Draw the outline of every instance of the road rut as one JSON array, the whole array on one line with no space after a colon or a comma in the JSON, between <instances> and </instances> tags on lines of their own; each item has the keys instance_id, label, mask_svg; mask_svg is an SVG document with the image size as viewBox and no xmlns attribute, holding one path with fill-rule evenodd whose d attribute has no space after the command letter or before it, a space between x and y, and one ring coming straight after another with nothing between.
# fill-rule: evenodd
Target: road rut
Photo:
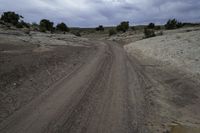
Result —
<instances>
[{"instance_id":1,"label":"road rut","mask_svg":"<svg viewBox=\"0 0 200 133\"><path fill-rule=\"evenodd\" d=\"M81 133L150 133L147 123L150 115L154 116L155 110L149 94L147 90L148 90L155 86L149 77L144 72L144 71L136 60L129 58L123 48L116 43L107 41L99 45L98 53L86 64L75 70L58 82L23 108L17 112L0 124L0 132L5 133Z\"/></svg>"}]
</instances>

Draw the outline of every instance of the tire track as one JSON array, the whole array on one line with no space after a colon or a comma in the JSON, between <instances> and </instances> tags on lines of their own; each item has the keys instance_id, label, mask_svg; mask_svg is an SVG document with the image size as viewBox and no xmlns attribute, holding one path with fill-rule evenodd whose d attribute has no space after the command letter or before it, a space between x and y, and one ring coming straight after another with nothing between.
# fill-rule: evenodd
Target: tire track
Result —
<instances>
[{"instance_id":1,"label":"tire track","mask_svg":"<svg viewBox=\"0 0 200 133\"><path fill-rule=\"evenodd\" d=\"M28 106L8 122L7 126L0 130L5 133L134 133L149 133L150 131L147 124L150 115L154 116L151 95L149 92L154 86L154 85L144 71L136 59L130 59L122 48L113 42L106 41L104 44L96 42L100 44L98 52L92 60L83 66L77 71L71 74L68 78L64 79L54 86L43 96L39 98Z\"/></svg>"},{"instance_id":2,"label":"tire track","mask_svg":"<svg viewBox=\"0 0 200 133\"><path fill-rule=\"evenodd\" d=\"M97 111L97 107L101 99L107 88L107 80L110 73L111 68L113 60L113 55L110 48L108 48L106 57L101 61L96 70L96 72L92 78L85 84L87 85L82 87L74 94L73 98L74 97L71 101L72 103L76 103L71 109L71 111L65 112L62 116L61 114L61 119L57 120L52 124L48 127L50 127L46 132L50 133L51 132L60 132L58 133L65 132L70 133L70 132L74 133L79 132L87 132L87 128L90 123L91 117L91 116L95 116L95 114ZM54 127L54 129L51 128ZM79 96L80 98L77 97Z\"/></svg>"}]
</instances>

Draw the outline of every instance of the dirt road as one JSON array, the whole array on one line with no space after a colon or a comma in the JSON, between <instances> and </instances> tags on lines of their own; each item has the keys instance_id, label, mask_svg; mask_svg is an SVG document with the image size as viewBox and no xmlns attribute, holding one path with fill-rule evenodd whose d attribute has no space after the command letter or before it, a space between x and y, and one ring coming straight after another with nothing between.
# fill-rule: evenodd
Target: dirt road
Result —
<instances>
[{"instance_id":1,"label":"dirt road","mask_svg":"<svg viewBox=\"0 0 200 133\"><path fill-rule=\"evenodd\" d=\"M153 95L150 89L158 87L157 83L153 82L151 78L144 72L144 68L136 59L128 57L124 49L113 42L107 42L100 44L99 49L95 56L86 64L76 69L61 80L60 80L46 91L36 98L30 103L15 113L6 120L0 123L0 133L59 133L63 132L68 133L138 133L149 133L149 126L159 126L159 124L154 125L148 121L153 119L155 123L161 121L156 114L159 108L153 98ZM188 86L194 92L197 85L188 81L180 80L178 82ZM166 84L173 86L172 81L173 80L168 80L169 82L159 84L163 86ZM198 94L193 94L191 102L199 100L196 96ZM157 81L161 80L162 76L157 75ZM175 76L170 75L170 79L171 79ZM181 87L179 87L179 92L181 91Z\"/></svg>"}]
</instances>

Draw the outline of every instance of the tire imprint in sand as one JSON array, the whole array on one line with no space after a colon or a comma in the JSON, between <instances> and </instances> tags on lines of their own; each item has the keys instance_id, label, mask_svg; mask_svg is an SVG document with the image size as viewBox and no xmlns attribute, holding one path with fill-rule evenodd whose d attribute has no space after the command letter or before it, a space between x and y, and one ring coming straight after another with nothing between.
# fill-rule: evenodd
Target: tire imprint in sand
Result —
<instances>
[{"instance_id":1,"label":"tire imprint in sand","mask_svg":"<svg viewBox=\"0 0 200 133\"><path fill-rule=\"evenodd\" d=\"M86 85L86 86L81 87L74 95L74 99L71 99L71 103L76 103L72 105L71 109L67 109L68 114L66 112L62 115L61 115L59 119L53 121L49 124L48 129L43 132L49 133L53 132L51 133L60 132L58 133L65 132L69 133L71 132L75 133L76 132L87 132L87 127L90 123L91 116L93 116L96 111L98 103L100 102L101 98L105 92L107 88L107 80L109 76L113 60L113 54L110 52L112 51L109 46L109 48L106 52L106 57L101 61L96 70L96 72L93 77L92 76Z\"/></svg>"}]
</instances>

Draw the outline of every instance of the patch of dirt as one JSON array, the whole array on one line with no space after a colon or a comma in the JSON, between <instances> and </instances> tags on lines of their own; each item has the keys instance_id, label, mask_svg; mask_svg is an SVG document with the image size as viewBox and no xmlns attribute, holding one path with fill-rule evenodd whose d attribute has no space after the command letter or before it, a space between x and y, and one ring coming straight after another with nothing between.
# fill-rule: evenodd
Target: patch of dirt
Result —
<instances>
[{"instance_id":1,"label":"patch of dirt","mask_svg":"<svg viewBox=\"0 0 200 133\"><path fill-rule=\"evenodd\" d=\"M1 122L16 111L32 100L44 91L50 86L61 78L69 73L74 70L79 68L82 65L95 53L96 49L95 47L73 46L65 46L61 45L49 46L41 46L22 42L17 44L12 42L6 41L0 41L0 122Z\"/></svg>"}]
</instances>

